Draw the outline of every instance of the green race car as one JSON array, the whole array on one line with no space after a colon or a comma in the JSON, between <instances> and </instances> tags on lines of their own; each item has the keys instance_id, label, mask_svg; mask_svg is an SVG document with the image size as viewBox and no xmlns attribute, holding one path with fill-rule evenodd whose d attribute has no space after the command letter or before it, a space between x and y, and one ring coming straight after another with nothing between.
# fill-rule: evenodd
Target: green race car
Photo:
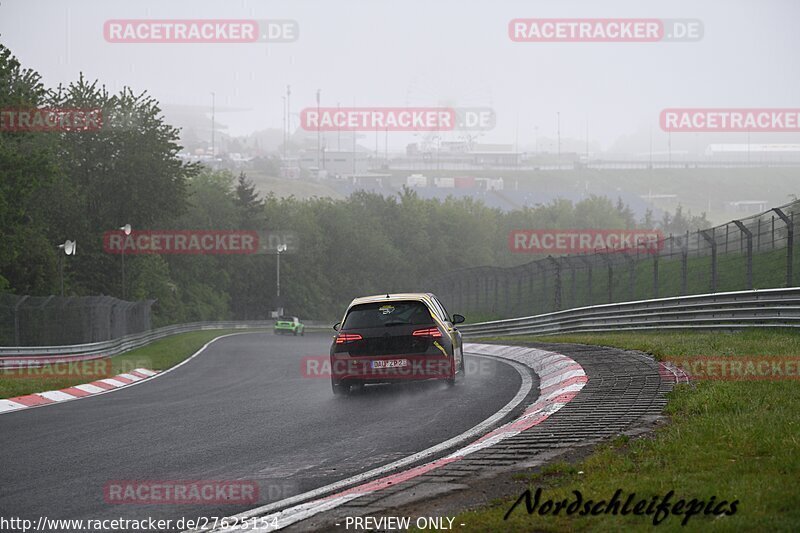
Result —
<instances>
[{"instance_id":1,"label":"green race car","mask_svg":"<svg viewBox=\"0 0 800 533\"><path fill-rule=\"evenodd\" d=\"M274 334L283 334L304 335L305 327L299 320L297 317L289 316L280 316L277 320L274 326Z\"/></svg>"}]
</instances>

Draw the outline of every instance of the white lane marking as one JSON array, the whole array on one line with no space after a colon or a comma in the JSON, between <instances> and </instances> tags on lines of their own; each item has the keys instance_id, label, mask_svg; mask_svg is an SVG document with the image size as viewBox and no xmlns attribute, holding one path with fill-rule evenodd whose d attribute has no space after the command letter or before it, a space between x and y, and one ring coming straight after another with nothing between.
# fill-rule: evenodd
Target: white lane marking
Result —
<instances>
[{"instance_id":1,"label":"white lane marking","mask_svg":"<svg viewBox=\"0 0 800 533\"><path fill-rule=\"evenodd\" d=\"M139 372L149 377L148 378L127 384L123 384L123 386L106 390L90 384L76 385L75 387L85 391L90 392L93 396L77 397L73 399L78 400L98 396L109 393L115 392L124 388L135 386L149 381L152 379L163 376L187 363L202 353L209 345L218 340L227 337L237 335L259 333L264 332L236 332L216 337L208 342L192 355L180 363L164 371L157 372L142 368L133 370ZM32 409L45 407L59 404L56 402L44 404L33 406L24 406L26 411ZM17 409L11 409L4 411L0 408L0 414L10 413ZM99 391L95 391L89 387L99 389Z\"/></svg>"},{"instance_id":2,"label":"white lane marking","mask_svg":"<svg viewBox=\"0 0 800 533\"><path fill-rule=\"evenodd\" d=\"M422 451L394 462L331 484L276 502L246 511L235 516L239 518L248 518L265 514L283 508L279 513L299 508L303 505L305 509L312 504L320 504L316 500L302 504L300 503L313 498L320 497L335 491L366 482L404 467L463 443L484 435L489 427L493 426L521 403L533 387L533 381L529 371L525 366L502 358L501 362L511 365L520 375L522 382L520 388L516 394L506 405L491 416L472 428L453 438ZM310 515L304 511L302 515L304 519ZM468 355L483 355L470 352L464 352ZM362 496L364 493L357 493L355 497ZM223 531L238 531L237 528ZM280 523L286 523L284 518Z\"/></svg>"},{"instance_id":3,"label":"white lane marking","mask_svg":"<svg viewBox=\"0 0 800 533\"><path fill-rule=\"evenodd\" d=\"M265 526L254 529L248 529L248 531L261 532L267 532L276 531L275 527L269 525L277 523L280 529L287 526L281 526L281 524L291 525L322 512L333 509L343 504L362 496L364 494L347 494L322 501L314 501L298 505L271 515L262 522ZM240 529L235 528L220 530L227 532L240 531Z\"/></svg>"},{"instance_id":4,"label":"white lane marking","mask_svg":"<svg viewBox=\"0 0 800 533\"><path fill-rule=\"evenodd\" d=\"M89 384L82 384L74 386L74 388L93 394L98 394L106 391L107 390L95 385Z\"/></svg>"},{"instance_id":5,"label":"white lane marking","mask_svg":"<svg viewBox=\"0 0 800 533\"><path fill-rule=\"evenodd\" d=\"M120 377L128 379L132 381L138 381L144 378L132 374L126 373L122 373L124 374L120 374L116 377Z\"/></svg>"},{"instance_id":6,"label":"white lane marking","mask_svg":"<svg viewBox=\"0 0 800 533\"><path fill-rule=\"evenodd\" d=\"M0 413L13 411L18 409L22 409L26 407L25 405L5 399L0 399Z\"/></svg>"},{"instance_id":7,"label":"white lane marking","mask_svg":"<svg viewBox=\"0 0 800 533\"><path fill-rule=\"evenodd\" d=\"M112 378L105 378L107 379L102 379L98 381L104 383L105 383L114 387L121 387L127 384L124 383L124 382L116 380Z\"/></svg>"},{"instance_id":8,"label":"white lane marking","mask_svg":"<svg viewBox=\"0 0 800 533\"><path fill-rule=\"evenodd\" d=\"M57 402L71 400L77 398L76 396L56 390L57 391L49 391L35 394L37 395Z\"/></svg>"},{"instance_id":9,"label":"white lane marking","mask_svg":"<svg viewBox=\"0 0 800 533\"><path fill-rule=\"evenodd\" d=\"M327 498L323 498L285 508L280 511L260 517L264 524L278 524L277 529L273 526L269 530L282 529L314 515L334 508L357 497L373 493L381 488L369 488L359 491L357 485L351 489L353 492ZM490 433L488 438L480 439L444 458L450 460L460 460L465 456L488 447L520 433L528 428L520 428L518 424L536 417L547 418L567 404L567 402L553 402L545 405L531 412L524 413L516 419L501 426ZM566 362L570 364L577 364L572 358L553 352L529 348L522 351L517 347L508 347L508 351L498 350L494 352L505 362L514 366L521 375L530 378L530 374L520 369L521 365L510 360L518 361L528 368L537 368L537 373L546 367L547 363ZM581 382L559 388L548 395L548 399L572 391L580 391L587 383ZM575 377L574 373L585 376L582 370L563 372L560 383ZM288 499L261 507L262 511L266 508L290 502L293 498ZM257 511L255 509L236 516L246 518ZM234 527L222 531L241 531L241 528ZM540 396L530 405L535 405L543 400ZM301 498L315 492L311 492L293 497ZM424 469L437 461L418 467ZM347 499L338 503L339 498ZM261 532L268 529L256 529ZM379 482L381 477L372 482ZM334 506L332 500L338 501Z\"/></svg>"},{"instance_id":10,"label":"white lane marking","mask_svg":"<svg viewBox=\"0 0 800 533\"><path fill-rule=\"evenodd\" d=\"M366 488L359 491L357 485L350 489L354 492L309 501L260 517L264 524L278 524L277 528L273 526L264 528L257 528L256 531L272 531L284 528L314 515L334 508L355 498L375 492L381 488ZM517 424L535 417L549 417L567 404L567 402L551 402L531 412L526 413L489 433L489 437L474 442L447 456L445 460L460 460L465 456L495 444L520 433L529 427L519 428ZM530 381L530 374L521 370L520 365L510 359L523 363L528 368L538 368L537 373L547 366L547 362L567 362L571 364L577 364L574 360L564 355L531 348L520 351L519 347L505 347L509 350L493 350L497 357L515 367L523 378L527 376ZM321 491L330 492L329 488L338 484L333 484L319 489L236 515L237 518L250 518L254 514L263 514L269 508L274 509L282 504L291 505L290 500L302 499L307 500L313 493ZM547 399L572 391L580 391L585 385L585 381L560 388L549 394ZM559 382L563 382L577 375L586 375L582 370L563 372ZM233 527L217 531L241 531L242 527ZM338 483L351 482L358 475ZM543 401L540 396L531 406ZM437 461L418 467L423 469ZM380 482L380 477L371 483ZM466 354L478 355L470 351Z\"/></svg>"}]
</instances>

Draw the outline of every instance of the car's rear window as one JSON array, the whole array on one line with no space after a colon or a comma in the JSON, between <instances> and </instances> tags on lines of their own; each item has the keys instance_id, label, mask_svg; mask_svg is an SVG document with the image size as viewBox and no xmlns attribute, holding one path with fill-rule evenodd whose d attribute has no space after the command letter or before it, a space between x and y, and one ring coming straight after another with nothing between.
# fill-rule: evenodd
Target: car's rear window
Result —
<instances>
[{"instance_id":1,"label":"car's rear window","mask_svg":"<svg viewBox=\"0 0 800 533\"><path fill-rule=\"evenodd\" d=\"M399 325L425 325L434 323L431 313L425 304L419 301L387 301L356 305L351 308L346 317L342 329L352 329Z\"/></svg>"}]
</instances>

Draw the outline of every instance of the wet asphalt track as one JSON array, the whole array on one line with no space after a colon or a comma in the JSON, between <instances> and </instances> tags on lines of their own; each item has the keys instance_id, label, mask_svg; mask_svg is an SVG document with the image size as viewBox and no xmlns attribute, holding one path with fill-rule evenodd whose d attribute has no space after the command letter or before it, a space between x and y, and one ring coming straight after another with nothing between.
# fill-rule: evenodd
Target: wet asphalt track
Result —
<instances>
[{"instance_id":1,"label":"wet asphalt track","mask_svg":"<svg viewBox=\"0 0 800 533\"><path fill-rule=\"evenodd\" d=\"M319 333L298 337L273 336L269 333L251 333L224 338L212 343L205 352L169 374L111 394L0 415L0 516L36 519L41 515L51 518L165 518L227 516L255 505L121 505L104 502L103 485L113 480L256 480L260 488L259 504L275 501L360 473L424 449L463 432L493 414L515 395L521 382L518 373L506 364L486 359L453 389L438 381L366 388L363 393L346 398L333 398L328 378L304 378L301 373L302 357L327 355L332 335Z\"/></svg>"}]
</instances>

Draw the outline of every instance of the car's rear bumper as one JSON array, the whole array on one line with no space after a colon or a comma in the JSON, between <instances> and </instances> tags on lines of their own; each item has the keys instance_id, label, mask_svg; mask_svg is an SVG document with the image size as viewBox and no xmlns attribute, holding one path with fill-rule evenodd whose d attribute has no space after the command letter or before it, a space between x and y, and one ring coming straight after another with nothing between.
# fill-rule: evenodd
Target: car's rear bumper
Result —
<instances>
[{"instance_id":1,"label":"car's rear bumper","mask_svg":"<svg viewBox=\"0 0 800 533\"><path fill-rule=\"evenodd\" d=\"M346 354L335 354L331 356L331 376L334 383L384 383L436 379L451 379L455 374L451 357L440 355L398 354L399 355L365 356L353 357ZM399 366L386 367L387 364Z\"/></svg>"}]
</instances>

